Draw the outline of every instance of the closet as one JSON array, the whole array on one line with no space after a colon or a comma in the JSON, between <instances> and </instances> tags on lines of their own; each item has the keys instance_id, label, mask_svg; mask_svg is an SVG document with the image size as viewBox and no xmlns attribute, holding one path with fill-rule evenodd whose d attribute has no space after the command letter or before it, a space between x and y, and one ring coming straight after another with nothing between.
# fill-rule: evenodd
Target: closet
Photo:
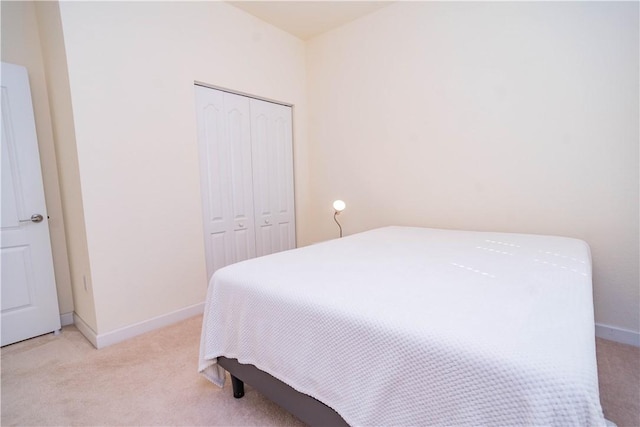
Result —
<instances>
[{"instance_id":1,"label":"closet","mask_svg":"<svg viewBox=\"0 0 640 427\"><path fill-rule=\"evenodd\" d=\"M295 248L295 227L292 140L292 114L291 107L206 87L196 84L195 89L205 246L208 279L218 269L226 265L254 257Z\"/></svg>"}]
</instances>

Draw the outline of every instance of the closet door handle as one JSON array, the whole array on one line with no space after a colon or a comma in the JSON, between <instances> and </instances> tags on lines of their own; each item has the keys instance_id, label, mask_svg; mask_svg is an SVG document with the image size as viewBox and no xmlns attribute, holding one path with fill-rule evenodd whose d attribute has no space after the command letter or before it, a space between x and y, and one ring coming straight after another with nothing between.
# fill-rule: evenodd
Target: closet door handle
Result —
<instances>
[{"instance_id":1,"label":"closet door handle","mask_svg":"<svg viewBox=\"0 0 640 427\"><path fill-rule=\"evenodd\" d=\"M267 219L265 219L264 222L265 224L269 224L271 222Z\"/></svg>"}]
</instances>

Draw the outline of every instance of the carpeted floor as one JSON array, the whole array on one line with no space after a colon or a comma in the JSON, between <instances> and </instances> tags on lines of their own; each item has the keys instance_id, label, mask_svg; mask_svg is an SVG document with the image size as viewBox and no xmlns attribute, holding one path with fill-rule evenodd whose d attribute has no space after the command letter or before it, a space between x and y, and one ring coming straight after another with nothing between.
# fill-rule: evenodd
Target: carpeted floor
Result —
<instances>
[{"instance_id":1,"label":"carpeted floor","mask_svg":"<svg viewBox=\"0 0 640 427\"><path fill-rule=\"evenodd\" d=\"M197 360L202 317L198 316L175 325L96 351L73 326L65 327L61 336L47 335L1 348L1 426L95 426L99 425L140 426L252 425L256 426L303 425L299 421L247 386L245 398L233 399L228 380L226 389L219 389L197 374ZM601 399L606 416L620 427L640 427L640 349L608 341L597 340Z\"/></svg>"}]
</instances>

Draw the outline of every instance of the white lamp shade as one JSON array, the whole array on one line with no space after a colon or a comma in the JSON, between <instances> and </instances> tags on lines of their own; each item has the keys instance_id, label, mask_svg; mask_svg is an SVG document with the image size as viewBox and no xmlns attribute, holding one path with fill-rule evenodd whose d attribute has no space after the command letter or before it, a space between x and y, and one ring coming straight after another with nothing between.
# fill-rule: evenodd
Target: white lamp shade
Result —
<instances>
[{"instance_id":1,"label":"white lamp shade","mask_svg":"<svg viewBox=\"0 0 640 427\"><path fill-rule=\"evenodd\" d=\"M336 212L340 212L344 210L346 206L345 202L341 200L335 200L333 203L333 207Z\"/></svg>"}]
</instances>

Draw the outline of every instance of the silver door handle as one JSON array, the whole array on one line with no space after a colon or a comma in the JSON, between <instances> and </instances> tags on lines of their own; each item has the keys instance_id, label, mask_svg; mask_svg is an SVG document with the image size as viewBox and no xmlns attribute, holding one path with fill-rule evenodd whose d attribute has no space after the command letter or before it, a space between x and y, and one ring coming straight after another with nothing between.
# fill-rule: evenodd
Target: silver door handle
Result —
<instances>
[{"instance_id":1,"label":"silver door handle","mask_svg":"<svg viewBox=\"0 0 640 427\"><path fill-rule=\"evenodd\" d=\"M33 214L30 219L20 220L18 221L21 222L33 222L38 223L43 221L43 216L39 214Z\"/></svg>"}]
</instances>

